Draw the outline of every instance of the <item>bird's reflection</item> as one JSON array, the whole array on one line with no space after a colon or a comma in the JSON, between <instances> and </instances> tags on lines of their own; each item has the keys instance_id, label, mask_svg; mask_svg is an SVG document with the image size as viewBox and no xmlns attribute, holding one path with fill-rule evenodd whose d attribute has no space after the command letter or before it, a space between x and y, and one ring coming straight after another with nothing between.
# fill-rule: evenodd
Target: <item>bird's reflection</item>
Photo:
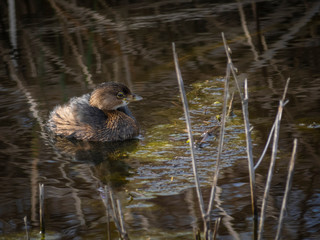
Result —
<instances>
[{"instance_id":1,"label":"bird's reflection","mask_svg":"<svg viewBox=\"0 0 320 240\"><path fill-rule=\"evenodd\" d=\"M95 177L99 179L102 184L110 185L116 188L124 186L127 182L126 178L130 175L131 166L127 163L129 158L128 153L136 149L136 148L140 140L130 140L114 142L96 142L80 141L73 139L69 139L58 137L56 137L53 141L54 146L59 153L70 158L74 161L80 163L86 163L94 166Z\"/></svg>"}]
</instances>

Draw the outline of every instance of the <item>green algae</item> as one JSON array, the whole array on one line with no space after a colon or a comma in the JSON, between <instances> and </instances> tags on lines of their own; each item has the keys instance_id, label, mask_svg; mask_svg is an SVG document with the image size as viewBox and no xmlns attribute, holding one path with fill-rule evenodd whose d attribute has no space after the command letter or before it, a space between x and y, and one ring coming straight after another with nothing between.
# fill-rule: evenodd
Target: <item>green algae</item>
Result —
<instances>
[{"instance_id":1,"label":"green algae","mask_svg":"<svg viewBox=\"0 0 320 240\"><path fill-rule=\"evenodd\" d=\"M38 231L34 230L29 232L28 231L29 239L32 240L40 240L44 239L49 240L56 240L61 239L61 234L51 231L46 231L46 233L44 236ZM27 239L27 236L25 231L21 232L14 232L16 233L2 234L4 235L0 236L0 240L19 240L19 239L23 240Z\"/></svg>"},{"instance_id":2,"label":"green algae","mask_svg":"<svg viewBox=\"0 0 320 240\"><path fill-rule=\"evenodd\" d=\"M144 137L140 142L136 150L129 154L129 159L136 159L139 163L139 167L134 170L133 176L127 186L128 190L150 197L154 194L170 194L178 192L189 187L193 180L188 139L180 95L176 95L176 105L158 113L167 116L166 122L162 124L158 124L150 128L145 130ZM201 135L206 131L219 125L219 121L215 118L221 114L222 108L224 85L223 78L220 77L195 83L187 87L187 96L189 104L193 134L196 141L198 142L202 139ZM246 157L245 146L245 136L241 109L233 109L233 115L229 117L226 126L225 146L221 166L222 168L229 166L238 159ZM196 157L202 183L209 185L215 166L215 161L217 146L216 135L207 142L203 148L196 148Z\"/></svg>"}]
</instances>

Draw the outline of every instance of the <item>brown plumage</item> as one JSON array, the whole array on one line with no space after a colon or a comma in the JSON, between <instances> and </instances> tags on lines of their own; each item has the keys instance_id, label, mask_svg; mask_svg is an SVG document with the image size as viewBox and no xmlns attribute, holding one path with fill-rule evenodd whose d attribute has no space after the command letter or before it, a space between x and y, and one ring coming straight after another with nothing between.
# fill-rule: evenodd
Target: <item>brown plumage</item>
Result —
<instances>
[{"instance_id":1,"label":"brown plumage","mask_svg":"<svg viewBox=\"0 0 320 240\"><path fill-rule=\"evenodd\" d=\"M124 84L109 82L101 84L90 94L86 94L80 97L74 97L65 105L56 107L50 114L48 126L51 131L57 135L65 137L75 138L79 140L98 141L120 141L137 137L139 133L139 129L138 124L127 106L128 102L140 100L142 98L132 93Z\"/></svg>"}]
</instances>

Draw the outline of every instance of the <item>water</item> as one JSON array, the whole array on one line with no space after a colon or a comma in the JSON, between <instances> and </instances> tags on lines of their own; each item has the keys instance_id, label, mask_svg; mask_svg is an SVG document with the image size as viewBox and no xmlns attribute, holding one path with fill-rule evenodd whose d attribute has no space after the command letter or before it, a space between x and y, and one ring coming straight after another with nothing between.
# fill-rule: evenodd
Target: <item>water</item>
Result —
<instances>
[{"instance_id":1,"label":"water","mask_svg":"<svg viewBox=\"0 0 320 240\"><path fill-rule=\"evenodd\" d=\"M39 238L38 183L45 183L45 197L46 239L108 239L106 211L102 201L104 184L111 185L115 195L120 200L128 233L131 239L193 239L193 231L202 225L194 184L184 119L172 57L171 42L175 42L188 95L195 137L198 141L202 132L216 125L215 116L221 114L226 57L222 45L221 32L225 33L232 51L232 57L241 75L248 77L250 101L249 105L255 159L259 157L273 122L286 79L291 77L287 98L289 102L286 106L281 127L278 157L269 198L264 234L265 239L274 239L286 180L288 162L291 154L293 137L299 140L297 161L283 231L283 239L320 239L319 210L320 201L319 180L320 161L319 156L320 119L319 108L320 77L319 70L319 1L254 1L210 3L210 1L181 1L174 3L163 1L124 2L84 1L72 2L52 0L14 4L1 2L0 69L0 133L1 184L0 201L0 239L25 239L24 215L28 218L28 229L33 238ZM70 97L90 92L93 86L104 81L117 81L125 83L145 99L130 106L141 126L141 139L120 144L102 144L74 143L64 140L54 141L45 130L44 124L53 106L67 102ZM211 217L223 216L219 230L219 239L248 239L252 237L253 226L251 213L249 184L241 108L239 97L235 94L234 115L227 123L225 144L220 173L217 204ZM209 199L211 178L215 167L217 141L212 139L196 152L201 183L205 203ZM258 204L260 209L270 156L270 151L256 173ZM111 240L119 236L112 222L110 228Z\"/></svg>"}]
</instances>

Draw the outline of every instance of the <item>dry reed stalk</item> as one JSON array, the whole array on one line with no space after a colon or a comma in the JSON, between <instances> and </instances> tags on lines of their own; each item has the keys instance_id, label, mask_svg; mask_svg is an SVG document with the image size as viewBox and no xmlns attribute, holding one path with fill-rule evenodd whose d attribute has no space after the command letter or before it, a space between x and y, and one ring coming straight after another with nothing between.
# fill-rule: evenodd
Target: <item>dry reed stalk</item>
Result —
<instances>
[{"instance_id":1,"label":"dry reed stalk","mask_svg":"<svg viewBox=\"0 0 320 240\"><path fill-rule=\"evenodd\" d=\"M194 177L199 204L204 224L205 239L212 239L212 235L210 229L210 214L212 210L219 173L219 167L223 145L225 121L227 116L229 116L231 107L229 105L229 110L227 114L227 108L228 86L231 72L234 78L241 100L245 128L249 174L250 180L251 203L254 220L254 239L258 238L261 239L265 214L266 204L271 182L279 136L280 123L282 114L283 108L287 102L284 102L290 78L288 79L281 102L280 103L278 113L274 124L270 132L269 137L264 150L256 166L254 166L252 150L251 128L250 127L248 105L248 86L247 79L245 79L244 86L244 92L242 94L236 72L237 71L233 64L232 59L230 55L230 51L223 33L222 36L226 54L228 59L225 84L224 99L223 110L221 124L221 129L219 139L218 153L215 173L213 180L208 208L206 212L205 211L202 194L201 192L194 150L195 147L192 132L189 110L182 77L179 65L174 42L172 45L175 67L185 116L189 139ZM257 234L257 208L255 186L255 168L257 168L265 154L267 148L270 142L272 135L274 136L273 147L273 152L269 170L267 185L265 191L261 212L261 216L259 228L259 232ZM214 236L215 239L216 235L217 225L220 221L216 221ZM281 231L281 226L279 222L278 231Z\"/></svg>"},{"instance_id":2,"label":"dry reed stalk","mask_svg":"<svg viewBox=\"0 0 320 240\"><path fill-rule=\"evenodd\" d=\"M264 193L263 201L261 210L259 228L258 236L258 240L261 240L262 238L263 229L264 225L265 215L267 204L269 192L273 175L273 171L274 169L277 152L279 135L280 127L280 123L282 115L283 107L284 106L282 101L280 101L279 107L275 129L273 141L272 151L272 155L268 173L267 181Z\"/></svg>"},{"instance_id":3,"label":"dry reed stalk","mask_svg":"<svg viewBox=\"0 0 320 240\"><path fill-rule=\"evenodd\" d=\"M277 154L279 135L280 128L280 124L282 116L284 106L288 103L288 101L284 101L288 89L289 81L290 83L290 78L288 78L285 87L284 91L283 96L279 103L278 111L275 123L274 137L273 140L272 152L270 164L269 168L268 173L267 181L264 193L262 205L261 209L259 227L258 236L258 240L262 239L263 230L264 226L265 215L270 188L273 175L273 172L275 164Z\"/></svg>"},{"instance_id":4,"label":"dry reed stalk","mask_svg":"<svg viewBox=\"0 0 320 240\"><path fill-rule=\"evenodd\" d=\"M217 185L220 169L221 157L223 146L225 131L225 126L227 115L227 101L229 93L228 90L229 90L230 68L229 64L227 64L226 76L225 80L224 91L224 96L222 114L220 126L219 142L218 146L218 150L216 164L215 173L213 178L210 196L208 207L206 214L207 217L206 222L205 237L206 239L210 239L213 237L209 233L210 214L212 210L214 202L216 191ZM217 226L215 226L215 230L217 230ZM217 220L216 223L217 225Z\"/></svg>"},{"instance_id":5,"label":"dry reed stalk","mask_svg":"<svg viewBox=\"0 0 320 240\"><path fill-rule=\"evenodd\" d=\"M195 147L194 140L192 134L192 130L188 104L184 87L184 85L179 65L178 61L178 57L175 48L175 43L172 43L172 47L175 66L176 73L180 91L182 101L186 120L186 124L188 133L190 147L192 163L194 179L195 181L197 195L202 216L202 217L204 221L207 219L203 201L203 199L200 187L199 179L197 171L197 166L195 158L195 153L194 151Z\"/></svg>"},{"instance_id":6,"label":"dry reed stalk","mask_svg":"<svg viewBox=\"0 0 320 240\"><path fill-rule=\"evenodd\" d=\"M233 64L232 59L230 55L230 50L229 46L228 46L225 38L224 33L222 33L222 37L226 54L228 59L228 65L230 65L230 69L234 78L237 87L241 100L242 109L245 127L246 140L248 164L249 173L250 181L251 203L253 216L254 218L254 235L256 232L256 227L255 227L257 219L257 205L256 201L255 180L255 175L253 158L252 149L252 142L251 138L249 118L248 105L248 99L247 78L245 81L244 94L241 93L241 91L238 79L236 73L236 69Z\"/></svg>"},{"instance_id":7,"label":"dry reed stalk","mask_svg":"<svg viewBox=\"0 0 320 240\"><path fill-rule=\"evenodd\" d=\"M41 233L43 237L45 233L45 229L44 212L44 184L39 184L39 210L40 226L40 233Z\"/></svg>"},{"instance_id":8,"label":"dry reed stalk","mask_svg":"<svg viewBox=\"0 0 320 240\"><path fill-rule=\"evenodd\" d=\"M192 161L193 171L200 208L204 224L204 229L205 239L212 239L212 234L210 230L210 214L212 210L214 202L216 190L219 174L220 169L221 155L223 147L224 136L225 132L225 124L227 116L227 101L229 93L228 90L230 76L231 66L228 61L225 81L224 94L224 100L222 113L220 134L219 137L219 141L215 173L213 178L211 191L210 198L207 211L205 211L199 180L197 170L197 168L194 151L194 142L192 134L191 120L190 119L189 110L182 77L175 48L175 44L172 42L172 47L173 51L175 66L179 87L185 115L189 139L191 154ZM218 226L215 226L216 231ZM232 102L231 99L229 106ZM218 223L216 220L216 224ZM231 109L231 107L228 108Z\"/></svg>"},{"instance_id":9,"label":"dry reed stalk","mask_svg":"<svg viewBox=\"0 0 320 240\"><path fill-rule=\"evenodd\" d=\"M279 220L277 232L275 239L275 240L279 240L281 238L281 234L283 222L284 213L285 213L287 206L287 201L290 189L291 189L291 186L293 175L295 163L297 150L297 140L295 137L294 141L291 159L289 165L289 169L288 174L285 191L284 197L282 203Z\"/></svg>"}]
</instances>

